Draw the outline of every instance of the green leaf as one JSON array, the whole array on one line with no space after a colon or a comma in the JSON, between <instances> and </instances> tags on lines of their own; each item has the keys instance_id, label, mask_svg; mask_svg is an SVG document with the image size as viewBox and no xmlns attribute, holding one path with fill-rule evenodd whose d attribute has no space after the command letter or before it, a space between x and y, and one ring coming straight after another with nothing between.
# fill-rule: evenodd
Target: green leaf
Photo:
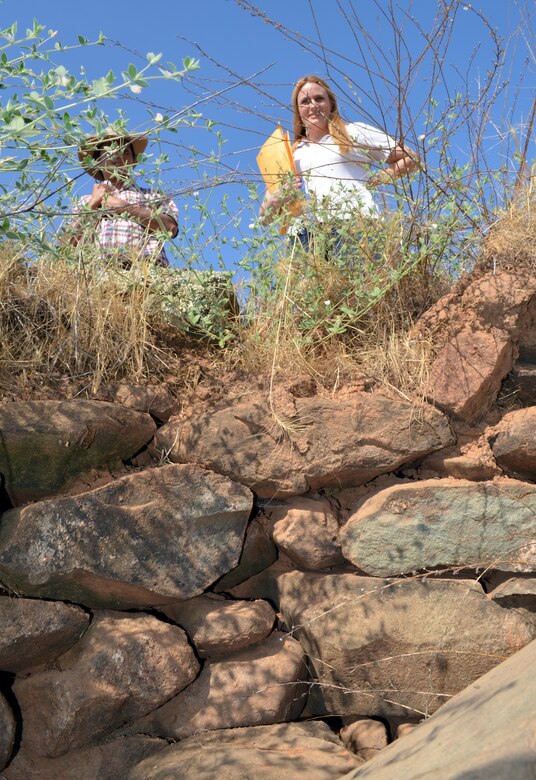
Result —
<instances>
[{"instance_id":1,"label":"green leaf","mask_svg":"<svg viewBox=\"0 0 536 780\"><path fill-rule=\"evenodd\" d=\"M81 35L78 35L77 37L80 45L84 46L88 44L88 39Z\"/></svg>"}]
</instances>

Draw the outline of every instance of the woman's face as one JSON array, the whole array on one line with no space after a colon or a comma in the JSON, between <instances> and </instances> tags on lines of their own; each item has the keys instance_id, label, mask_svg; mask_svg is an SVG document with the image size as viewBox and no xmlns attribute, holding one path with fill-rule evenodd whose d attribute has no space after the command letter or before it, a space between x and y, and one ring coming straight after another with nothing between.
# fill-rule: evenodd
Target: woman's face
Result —
<instances>
[{"instance_id":1,"label":"woman's face","mask_svg":"<svg viewBox=\"0 0 536 780\"><path fill-rule=\"evenodd\" d=\"M314 82L306 82L298 93L297 100L297 105L300 118L306 130L308 135L325 135L328 131L328 127L329 117L333 109L327 90L322 86Z\"/></svg>"}]
</instances>

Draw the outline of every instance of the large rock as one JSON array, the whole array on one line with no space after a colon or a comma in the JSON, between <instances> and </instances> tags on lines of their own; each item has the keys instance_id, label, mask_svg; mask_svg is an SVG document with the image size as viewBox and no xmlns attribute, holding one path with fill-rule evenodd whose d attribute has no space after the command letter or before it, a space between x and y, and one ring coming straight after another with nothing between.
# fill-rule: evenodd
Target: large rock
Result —
<instances>
[{"instance_id":1,"label":"large rock","mask_svg":"<svg viewBox=\"0 0 536 780\"><path fill-rule=\"evenodd\" d=\"M494 328L487 330L476 330L469 325L455 335L451 339L442 349L430 368L429 381L429 397L440 408L452 415L468 421L474 421L481 417L496 398L503 379L511 370L513 363L513 349L510 337L501 330Z\"/></svg>"},{"instance_id":2,"label":"large rock","mask_svg":"<svg viewBox=\"0 0 536 780\"><path fill-rule=\"evenodd\" d=\"M505 415L498 426L490 432L490 443L496 461L505 472L518 478L536 481L536 406L528 408L516 410Z\"/></svg>"},{"instance_id":3,"label":"large rock","mask_svg":"<svg viewBox=\"0 0 536 780\"><path fill-rule=\"evenodd\" d=\"M267 726L221 730L216 732L203 733L183 740L141 763L127 774L125 780L212 780L218 778L231 778L238 780L280 780L287 778L305 777L309 780L335 780L361 763L355 756L351 756L338 742L325 724L318 723L304 724L290 723Z\"/></svg>"},{"instance_id":4,"label":"large rock","mask_svg":"<svg viewBox=\"0 0 536 780\"><path fill-rule=\"evenodd\" d=\"M0 670L15 673L47 663L68 650L81 636L89 624L89 615L77 607L59 602L50 602L20 598L0 597Z\"/></svg>"},{"instance_id":5,"label":"large rock","mask_svg":"<svg viewBox=\"0 0 536 780\"><path fill-rule=\"evenodd\" d=\"M143 733L170 739L179 739L206 731L295 720L303 709L307 690L307 672L303 650L299 643L290 637L275 632L266 640L254 646L206 663L200 675L194 683L160 708L128 727L125 733Z\"/></svg>"},{"instance_id":6,"label":"large rock","mask_svg":"<svg viewBox=\"0 0 536 780\"><path fill-rule=\"evenodd\" d=\"M112 741L108 743L70 752L57 758L49 758L33 755L23 750L19 751L2 775L5 780L122 780L130 769L167 746L167 741L139 735Z\"/></svg>"},{"instance_id":7,"label":"large rock","mask_svg":"<svg viewBox=\"0 0 536 780\"><path fill-rule=\"evenodd\" d=\"M339 542L339 524L331 509L329 502L300 497L293 500L284 507L265 508L266 521L271 531L271 535L278 548L288 556L299 568L312 569L322 569L344 562Z\"/></svg>"},{"instance_id":8,"label":"large rock","mask_svg":"<svg viewBox=\"0 0 536 780\"><path fill-rule=\"evenodd\" d=\"M5 767L12 753L14 745L16 729L16 724L14 714L4 696L0 692L0 771Z\"/></svg>"},{"instance_id":9,"label":"large rock","mask_svg":"<svg viewBox=\"0 0 536 780\"><path fill-rule=\"evenodd\" d=\"M520 345L526 340L526 330L533 328L536 303L536 277L534 270L520 265L516 268L497 269L471 274L461 279L453 290L425 313L417 324L415 332L433 342L436 349L436 356L430 368L428 394L432 401L450 414L470 422L478 420L490 407L496 399L502 380L511 370Z\"/></svg>"},{"instance_id":10,"label":"large rock","mask_svg":"<svg viewBox=\"0 0 536 780\"><path fill-rule=\"evenodd\" d=\"M252 495L248 489L222 476L191 465L170 465L134 474L82 495L48 500L5 513L0 526L0 578L14 590L25 595L67 600L96 607L127 608L162 604L173 600L190 598L203 592L210 584L237 564L242 547L244 532L252 505Z\"/></svg>"},{"instance_id":11,"label":"large rock","mask_svg":"<svg viewBox=\"0 0 536 780\"><path fill-rule=\"evenodd\" d=\"M276 616L274 611L267 601L230 601L207 596L200 596L193 599L163 608L162 613L185 629L194 645L199 656L203 658L234 652L265 639L270 633L274 625Z\"/></svg>"},{"instance_id":12,"label":"large rock","mask_svg":"<svg viewBox=\"0 0 536 780\"><path fill-rule=\"evenodd\" d=\"M387 488L366 501L341 530L341 544L344 556L367 573L378 576L392 576L433 567L463 566L472 568L485 567L509 571L531 572L536 570L536 485L505 479L478 483L461 480L427 480Z\"/></svg>"},{"instance_id":13,"label":"large rock","mask_svg":"<svg viewBox=\"0 0 536 780\"><path fill-rule=\"evenodd\" d=\"M514 612L502 609L487 599L478 583L472 581L424 580L382 580L361 576L294 572L281 576L281 611L287 627L301 642L315 668L318 684L308 703L309 712L319 715L352 715L382 717L417 717L432 713L442 704L502 660L531 641L534 630L526 620Z\"/></svg>"},{"instance_id":14,"label":"large rock","mask_svg":"<svg viewBox=\"0 0 536 780\"><path fill-rule=\"evenodd\" d=\"M0 404L0 429L2 433L0 444L0 472L4 486L13 505L18 505L60 492L81 475L92 470L112 469L132 456L152 439L157 426L149 415L107 402L84 400L31 401Z\"/></svg>"},{"instance_id":15,"label":"large rock","mask_svg":"<svg viewBox=\"0 0 536 780\"><path fill-rule=\"evenodd\" d=\"M186 421L173 420L159 430L155 439L156 446L174 462L196 462L228 476L249 487L261 497L281 497L297 495L322 487L361 484L453 443L454 439L445 417L435 409L426 405L418 409L412 404L401 399L393 399L377 394L357 393L350 399L296 398L296 413L285 431L275 423L267 403L246 402Z\"/></svg>"},{"instance_id":16,"label":"large rock","mask_svg":"<svg viewBox=\"0 0 536 780\"><path fill-rule=\"evenodd\" d=\"M344 776L348 780L381 780L429 778L446 780L533 780L536 763L536 744L534 738L536 723L534 703L536 699L536 642L532 642L529 646L502 663L452 699L438 712L403 739L390 745L375 759L356 771Z\"/></svg>"},{"instance_id":17,"label":"large rock","mask_svg":"<svg viewBox=\"0 0 536 780\"><path fill-rule=\"evenodd\" d=\"M23 722L22 745L27 752L48 757L55 757L79 748L97 744L105 736L126 722L136 719L157 708L192 682L200 668L183 630L147 615L127 615L116 613L100 613L78 644L55 662L53 670L40 672L32 676L15 680L13 690L19 704Z\"/></svg>"}]
</instances>

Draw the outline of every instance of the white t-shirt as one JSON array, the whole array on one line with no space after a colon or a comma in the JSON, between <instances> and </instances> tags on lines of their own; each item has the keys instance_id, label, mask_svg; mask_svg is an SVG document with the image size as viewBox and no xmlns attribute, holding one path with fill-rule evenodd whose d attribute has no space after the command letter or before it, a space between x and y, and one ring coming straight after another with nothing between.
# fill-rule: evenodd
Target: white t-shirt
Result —
<instances>
[{"instance_id":1,"label":"white t-shirt","mask_svg":"<svg viewBox=\"0 0 536 780\"><path fill-rule=\"evenodd\" d=\"M328 133L320 142L314 143L305 140L298 143L293 152L297 173L301 176L307 201L307 206L304 214L305 220L348 219L357 211L375 217L380 215L370 191L366 186L367 179L377 171L378 165L384 163L392 150L396 147L396 141L383 131L363 123L352 123L345 125L348 133L357 146L346 153L341 153L335 140ZM361 149L358 145L366 145L372 149ZM373 170L367 169L372 162Z\"/></svg>"}]
</instances>

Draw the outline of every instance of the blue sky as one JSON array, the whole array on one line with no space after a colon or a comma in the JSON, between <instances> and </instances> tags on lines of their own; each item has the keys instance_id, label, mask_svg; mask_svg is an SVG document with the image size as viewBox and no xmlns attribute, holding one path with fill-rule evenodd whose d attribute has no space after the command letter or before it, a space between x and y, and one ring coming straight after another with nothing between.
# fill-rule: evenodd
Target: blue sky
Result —
<instances>
[{"instance_id":1,"label":"blue sky","mask_svg":"<svg viewBox=\"0 0 536 780\"><path fill-rule=\"evenodd\" d=\"M432 58L424 39L432 29L437 6L430 0L392 4L394 19L403 32L404 45L398 56L389 2L368 0L257 0L264 17L247 8L250 3L233 0L198 0L170 2L120 3L98 0L82 5L66 0L4 0L0 4L2 28L17 20L20 29L31 25L33 18L53 29L64 44L76 41L78 33L92 40L102 32L109 39L105 46L79 48L57 61L74 73L84 67L90 78L98 78L111 69L117 73L149 52L163 52L163 59L179 64L187 55L200 60L200 69L181 85L166 80L153 84L140 94L105 105L113 118L118 107L125 112L133 129L148 127L149 111L169 114L201 99L202 118L194 128L183 127L177 135L164 136L163 148L171 158L161 174L166 187L175 194L185 221L184 231L192 230L200 203L213 212L212 227L207 223L199 235L204 260L214 261L212 233L220 231L227 237L247 236L256 207L252 200L244 212L238 198L248 200L247 183L260 182L254 157L278 120L290 127L289 100L293 82L305 73L315 72L333 81L345 118L378 124L397 136L398 107L395 62L400 61L402 77L412 60L415 67L407 84L400 125L409 144L418 148L430 129L425 117L430 111L430 87L441 63L441 72L433 90L433 99L441 106L461 89L468 90L478 106L478 92L493 62L493 39L482 17L507 41L522 25L522 33L507 47L503 69L495 84L499 94L495 110L488 123L484 141L491 165L498 165L523 139L535 89L534 38L525 0L484 0L480 6L451 2L453 25L448 48ZM225 139L220 166L204 164L192 169L190 147L196 147L204 156L217 148L215 130ZM462 163L471 155L471 140L458 128L452 136L450 154ZM242 250L229 246L222 249L225 265L233 266ZM218 187L202 188L202 175L218 176ZM79 193L89 190L90 180L80 178ZM217 123L210 133L203 127L207 118ZM506 129L511 122L515 128L517 141ZM231 223L240 212L240 227ZM223 89L227 90L219 98L211 96Z\"/></svg>"}]
</instances>

